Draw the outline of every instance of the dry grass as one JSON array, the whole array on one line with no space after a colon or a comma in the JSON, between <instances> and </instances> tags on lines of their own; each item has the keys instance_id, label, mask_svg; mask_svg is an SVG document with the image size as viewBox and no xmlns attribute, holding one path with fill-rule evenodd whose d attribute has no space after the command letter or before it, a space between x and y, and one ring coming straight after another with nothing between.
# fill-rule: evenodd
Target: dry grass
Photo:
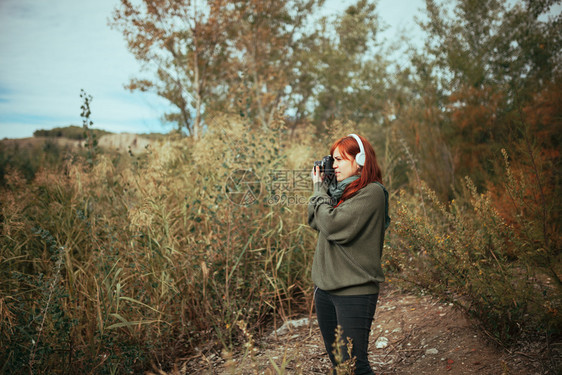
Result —
<instances>
[{"instance_id":1,"label":"dry grass","mask_svg":"<svg viewBox=\"0 0 562 375\"><path fill-rule=\"evenodd\" d=\"M9 175L6 191L2 195L1 286L3 346L9 348L3 358L9 368L33 367L35 371L63 371L72 367L97 372L121 372L144 368L149 361L172 363L171 358L189 351L200 342L232 349L244 333L236 323L242 319L249 322L248 331L254 331L274 317L289 317L298 312L310 286L307 274L314 241L313 233L304 225L301 208L266 204L263 199L248 207L233 204L224 190L225 180L234 168L252 169L265 183L269 170L287 168L281 148L281 128L258 134L240 132L240 124L225 118L219 132L209 134L197 145L188 140L164 141L150 148L148 153L131 159L100 154L92 168L75 160L58 170L39 171L32 184L27 184L16 174ZM54 248L63 248L61 277L57 276ZM42 296L50 295L48 305ZM55 370L57 362L66 364Z\"/></svg>"},{"instance_id":2,"label":"dry grass","mask_svg":"<svg viewBox=\"0 0 562 375\"><path fill-rule=\"evenodd\" d=\"M154 144L139 155L97 154L92 164L74 156L55 168L39 169L31 183L16 171L8 172L0 199L0 335L2 371L44 373L138 373L152 366L167 371L176 358L188 357L198 345L233 351L271 323L308 311L311 286L309 271L317 236L306 224L306 209L300 204L272 204L273 171L307 170L313 160L321 157L335 137L351 132L351 124L334 124L334 133L314 142L309 134L299 134L299 142L290 142L280 121L271 130L251 131L237 118L215 118L216 125L199 141L169 138ZM518 235L521 231L500 219L488 195L479 195L469 186L463 199L443 204L425 186L414 186L414 194L405 192L393 204L393 228L389 231L386 268L406 271L401 275L436 294L462 304L496 332L512 334L522 321L539 328L557 329L555 319L560 307L553 285L546 285L542 266L532 262L538 257L522 255L513 260L513 249L524 242L527 255L533 247ZM259 197L248 206L232 201L234 188L226 183L236 169L250 171L259 183ZM299 197L307 198L309 191L288 191ZM520 271L526 267L534 271L523 278ZM422 198L426 211L420 210Z\"/></svg>"}]
</instances>

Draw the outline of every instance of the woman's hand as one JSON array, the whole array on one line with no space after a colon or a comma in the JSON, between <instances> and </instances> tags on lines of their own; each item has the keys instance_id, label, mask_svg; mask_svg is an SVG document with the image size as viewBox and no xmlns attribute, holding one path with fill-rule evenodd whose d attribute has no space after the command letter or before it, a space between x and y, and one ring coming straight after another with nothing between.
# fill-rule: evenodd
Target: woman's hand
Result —
<instances>
[{"instance_id":1,"label":"woman's hand","mask_svg":"<svg viewBox=\"0 0 562 375\"><path fill-rule=\"evenodd\" d=\"M311 176L314 184L318 182L322 182L322 177L320 171L320 167L315 165L311 173Z\"/></svg>"}]
</instances>

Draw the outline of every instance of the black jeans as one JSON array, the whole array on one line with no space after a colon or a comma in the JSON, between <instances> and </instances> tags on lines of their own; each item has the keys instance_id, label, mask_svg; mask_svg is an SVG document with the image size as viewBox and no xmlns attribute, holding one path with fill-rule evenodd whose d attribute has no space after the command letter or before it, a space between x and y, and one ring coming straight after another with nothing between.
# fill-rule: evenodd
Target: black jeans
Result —
<instances>
[{"instance_id":1,"label":"black jeans","mask_svg":"<svg viewBox=\"0 0 562 375\"><path fill-rule=\"evenodd\" d=\"M370 366L368 359L368 346L370 330L374 316L378 298L378 294L347 296L337 296L316 287L314 297L319 327L322 335L327 352L334 367L337 365L333 352L334 350L333 345L335 338L336 329L339 324L343 331L342 339L346 345L348 337L352 340L352 354L356 359L356 365L355 374L375 374ZM350 358L347 353L347 348L343 347L341 351L343 354L343 362Z\"/></svg>"}]
</instances>

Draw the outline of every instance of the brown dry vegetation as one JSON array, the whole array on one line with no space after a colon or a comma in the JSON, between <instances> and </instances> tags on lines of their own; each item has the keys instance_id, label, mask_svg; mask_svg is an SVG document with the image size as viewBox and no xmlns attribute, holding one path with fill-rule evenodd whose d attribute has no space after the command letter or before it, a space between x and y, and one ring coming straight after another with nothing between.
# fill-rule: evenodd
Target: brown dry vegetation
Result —
<instances>
[{"instance_id":1,"label":"brown dry vegetation","mask_svg":"<svg viewBox=\"0 0 562 375\"><path fill-rule=\"evenodd\" d=\"M108 142L92 129L91 96L81 91L83 127L71 131L85 140L81 150L68 140L5 140L0 143L0 373L84 373L117 374L171 371L197 365L191 371L261 373L270 365L277 374L324 370L325 361L312 326L275 340L265 336L284 322L310 314L311 291L310 268L317 234L306 225L306 204L310 192L309 169L342 134L361 133L374 145L390 195L390 224L384 248L384 272L409 295L390 287L381 297L372 339L388 333L389 347L373 351L373 360L383 373L469 373L559 373L562 330L561 141L561 15L549 14L553 1L517 2L456 0L454 13L445 1L426 1L423 50L411 50L405 42L387 46L378 39L381 25L375 2L360 1L332 19L322 19L317 28L308 27L319 1L210 0L207 12L197 12L198 1L122 1L115 11L112 24L123 33L132 52L155 76L132 80L130 89L156 92L174 107L164 118L179 125L178 132L146 144L140 137Z\"/></svg>"},{"instance_id":2,"label":"brown dry vegetation","mask_svg":"<svg viewBox=\"0 0 562 375\"><path fill-rule=\"evenodd\" d=\"M0 200L2 214L0 313L4 368L12 372L51 372L138 373L154 368L170 372L174 366L196 366L207 371L245 374L266 371L267 356L278 357L278 374L323 370L324 359L316 329L310 328L274 340L263 336L286 321L309 315L311 288L309 273L316 234L305 223L305 206L309 191L292 179L308 172L309 162L339 134L348 134L353 124L337 124L313 147L312 136L302 135L298 143L289 138L280 119L270 130L245 132L239 118L225 117L198 142L171 137L153 144L142 155L97 152L90 164L76 155L57 168L40 168L30 184L16 171L7 174ZM438 372L450 365L459 371L501 371L503 363L513 372L530 370L550 375L559 364L560 295L556 277L560 264L551 248L542 248L543 258L534 257L534 237L543 226L534 224L505 221L494 208L490 194L478 194L471 185L453 201L444 203L422 182L411 192L392 192L392 223L385 248L385 267L389 276L402 285L432 294L447 304L390 289L382 296L373 331L373 341L384 332L391 345L372 354L382 373L407 373L427 365ZM258 182L257 201L237 201L247 182L232 185L235 169L249 170ZM249 367L221 365L222 352L247 363ZM272 194L294 197L293 203L270 200ZM461 313L467 313L484 331L475 331ZM422 356L432 347L445 357ZM526 190L513 190L514 199L524 199ZM527 357L515 355L522 346L530 360L516 364ZM546 256L554 260L551 264L536 263ZM511 184L516 189L525 187L517 181ZM250 348L260 349L254 356Z\"/></svg>"}]
</instances>

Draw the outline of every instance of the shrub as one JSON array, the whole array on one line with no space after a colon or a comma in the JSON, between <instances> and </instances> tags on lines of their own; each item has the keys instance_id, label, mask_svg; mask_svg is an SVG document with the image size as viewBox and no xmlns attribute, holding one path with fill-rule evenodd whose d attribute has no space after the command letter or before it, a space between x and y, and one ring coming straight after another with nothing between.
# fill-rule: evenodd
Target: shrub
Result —
<instances>
[{"instance_id":1,"label":"shrub","mask_svg":"<svg viewBox=\"0 0 562 375\"><path fill-rule=\"evenodd\" d=\"M417 196L402 191L395 200L394 227L390 234L388 267L403 271L398 277L420 288L456 304L478 320L500 343L510 344L523 333L535 332L547 337L555 337L562 332L562 321L559 316L562 300L561 287L557 274L560 270L560 258L555 246L548 248L535 235L544 236L542 220L538 215L513 215L514 221L507 221L496 209L491 193L479 193L470 179L466 178L465 188L457 198L445 204L439 201L434 193L422 182ZM517 202L516 207L527 206L532 202L523 200L522 192L534 180L515 180L506 157L506 190ZM560 242L558 231L550 231L548 243L555 244Z\"/></svg>"}]
</instances>

